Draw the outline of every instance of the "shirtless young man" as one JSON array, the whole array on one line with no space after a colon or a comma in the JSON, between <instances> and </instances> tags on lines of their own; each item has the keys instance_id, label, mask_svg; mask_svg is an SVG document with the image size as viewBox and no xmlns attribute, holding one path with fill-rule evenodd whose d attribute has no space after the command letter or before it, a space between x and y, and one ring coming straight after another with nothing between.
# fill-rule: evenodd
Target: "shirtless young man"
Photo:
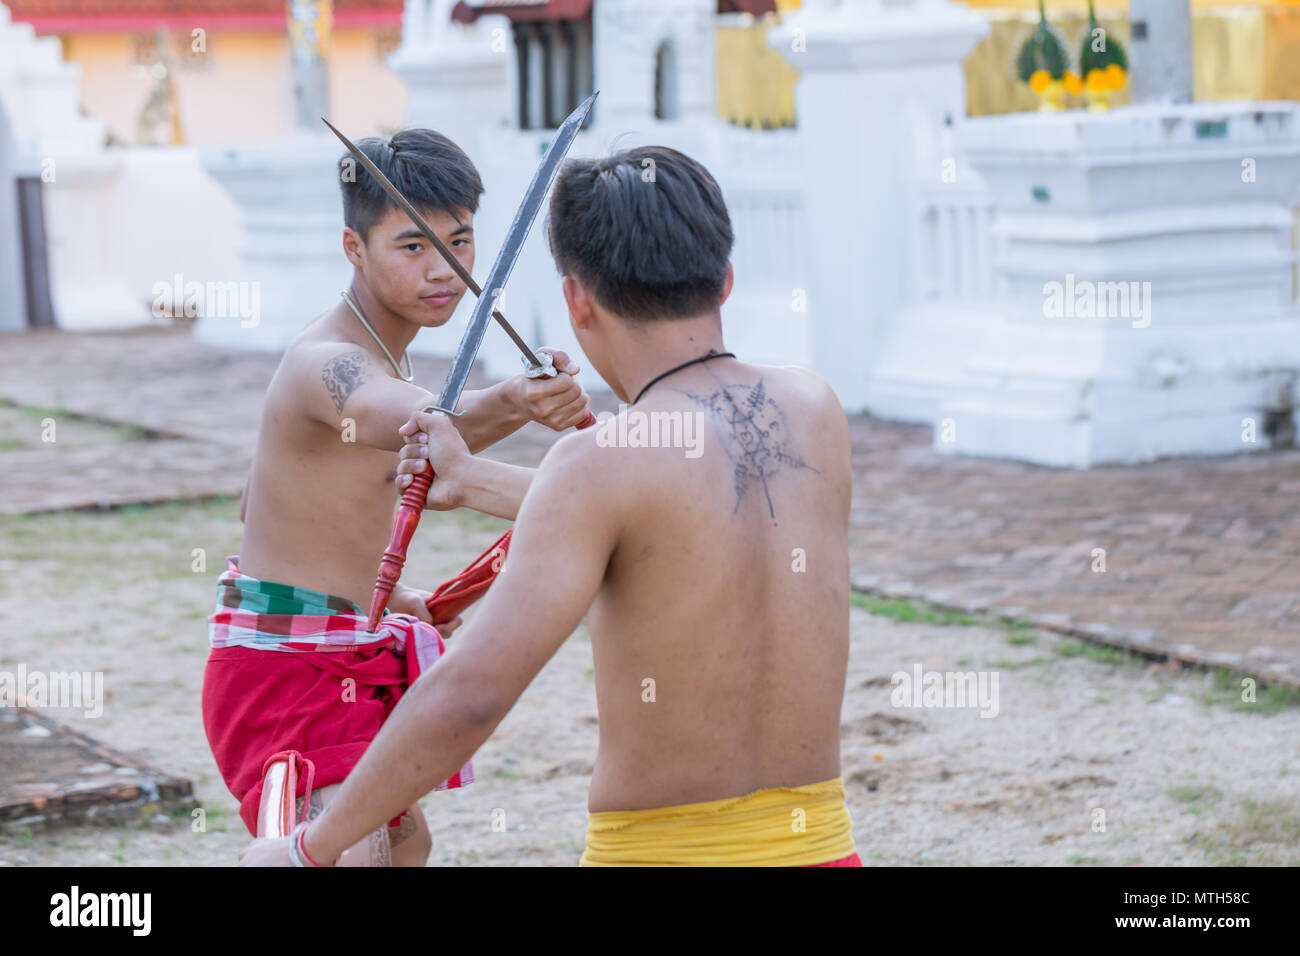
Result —
<instances>
[{"instance_id":1,"label":"shirtless young man","mask_svg":"<svg viewBox=\"0 0 1300 956\"><path fill-rule=\"evenodd\" d=\"M562 438L535 473L475 458L444 416L420 413L407 424L401 483L430 457L447 503L508 515L526 487L505 568L445 659L412 687L323 814L289 839L255 841L240 854L245 865L288 865L292 841L310 862L328 863L362 834L427 792L476 751L563 641L587 616L592 642L600 733L589 798L590 819L584 865L858 865L840 774L840 719L849 644L848 522L851 484L848 424L836 397L823 380L806 369L755 365L707 353L724 351L719 308L731 290L732 229L719 188L704 168L676 151L652 146L568 164L557 181L550 209L550 239L575 333L593 365L628 408L598 427ZM662 414L703 418L703 447L608 447L610 438L664 420Z\"/></svg>"},{"instance_id":2,"label":"shirtless young man","mask_svg":"<svg viewBox=\"0 0 1300 956\"><path fill-rule=\"evenodd\" d=\"M277 751L298 750L315 765L311 815L329 801L409 683L443 648L424 603L430 592L398 585L388 608L414 617L387 617L376 633L366 631L364 613L393 523L398 490L393 484L403 440L397 429L435 395L398 375L410 372L405 350L420 329L446 325L467 287L404 213L393 206L373 179L345 156L339 163L344 212L343 251L355 269L347 298L314 319L287 348L267 391L256 452L240 511L245 524L239 557L229 559L210 624L211 655L204 676L203 717L213 755L251 833L255 832L264 761ZM387 140L365 139L359 146L417 207L468 272L474 266L473 219L483 187L474 165L452 141L433 131L410 128ZM469 449L482 450L534 419L560 431L586 418L590 401L575 381L567 355L553 351L557 368L569 370L550 379L515 378L463 396L456 430ZM419 806L412 802L392 825L367 828L343 860L352 865L424 865L432 844ZM452 768L449 786L469 782ZM446 635L460 620L438 623Z\"/></svg>"}]
</instances>

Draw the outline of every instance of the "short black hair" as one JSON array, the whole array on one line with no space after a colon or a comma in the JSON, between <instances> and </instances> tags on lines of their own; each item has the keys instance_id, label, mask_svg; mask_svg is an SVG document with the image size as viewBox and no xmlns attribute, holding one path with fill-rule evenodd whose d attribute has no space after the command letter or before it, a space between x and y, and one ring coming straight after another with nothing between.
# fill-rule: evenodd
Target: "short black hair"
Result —
<instances>
[{"instance_id":1,"label":"short black hair","mask_svg":"<svg viewBox=\"0 0 1300 956\"><path fill-rule=\"evenodd\" d=\"M603 307L630 320L693 316L720 305L735 236L718 183L700 163L675 150L657 145L619 151L604 158L568 160L557 178L549 208L548 241L559 272L577 277Z\"/></svg>"},{"instance_id":2,"label":"short black hair","mask_svg":"<svg viewBox=\"0 0 1300 956\"><path fill-rule=\"evenodd\" d=\"M443 209L454 216L460 208L475 214L484 189L478 171L464 151L445 135L429 129L405 129L388 138L366 138L355 144L417 209ZM349 151L340 158L338 166L345 224L366 239L369 231L390 209L397 208L371 174L359 165Z\"/></svg>"}]
</instances>

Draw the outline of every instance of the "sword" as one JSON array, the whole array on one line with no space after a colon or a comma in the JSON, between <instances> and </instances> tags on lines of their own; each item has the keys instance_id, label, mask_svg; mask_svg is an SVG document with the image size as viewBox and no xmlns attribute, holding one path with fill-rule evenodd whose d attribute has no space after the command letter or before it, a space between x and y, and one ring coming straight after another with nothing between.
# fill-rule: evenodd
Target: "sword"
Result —
<instances>
[{"instance_id":1,"label":"sword","mask_svg":"<svg viewBox=\"0 0 1300 956\"><path fill-rule=\"evenodd\" d=\"M550 355L544 363L531 352L495 308L542 203L559 170L562 161L590 110L598 93L593 93L566 118L552 141L527 190L488 277L486 297L414 209L369 159L337 131L333 130L354 155L411 218L478 298L437 400L429 407L453 416L490 318L495 317L524 351L530 378L555 373ZM424 471L414 477L402 496L390 541L381 559L366 628L374 632L403 569L410 540L418 524L434 474L427 462ZM596 423L593 415L577 427L584 428Z\"/></svg>"}]
</instances>

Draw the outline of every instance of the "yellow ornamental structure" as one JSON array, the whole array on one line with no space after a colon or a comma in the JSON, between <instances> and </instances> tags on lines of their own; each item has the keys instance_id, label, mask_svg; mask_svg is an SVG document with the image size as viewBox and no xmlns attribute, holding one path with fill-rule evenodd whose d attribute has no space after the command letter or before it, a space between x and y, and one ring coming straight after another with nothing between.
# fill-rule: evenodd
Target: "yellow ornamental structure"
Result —
<instances>
[{"instance_id":1,"label":"yellow ornamental structure","mask_svg":"<svg viewBox=\"0 0 1300 956\"><path fill-rule=\"evenodd\" d=\"M1195 96L1197 100L1300 99L1300 0L1192 0ZM799 7L799 0L775 0L773 12L759 16L742 13L723 15L717 31L718 116L751 129L795 126L793 87L799 73L766 45L764 35L786 12ZM969 115L985 115L1038 109L1042 101L1039 94L1015 75L1016 55L1038 24L1038 0L961 0L989 21L991 29L965 62ZM1131 102L1126 68L1106 69L1090 83L1076 61L1090 30L1088 0L1046 0L1046 14L1071 54L1071 67L1053 93L1065 107L1107 108ZM1128 49L1131 34L1127 0L1094 0L1096 25Z\"/></svg>"}]
</instances>

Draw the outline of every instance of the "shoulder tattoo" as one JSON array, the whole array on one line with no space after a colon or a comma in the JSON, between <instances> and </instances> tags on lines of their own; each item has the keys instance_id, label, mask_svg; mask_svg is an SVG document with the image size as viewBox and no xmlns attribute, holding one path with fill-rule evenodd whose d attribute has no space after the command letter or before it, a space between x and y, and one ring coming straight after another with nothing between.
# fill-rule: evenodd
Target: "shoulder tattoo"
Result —
<instances>
[{"instance_id":1,"label":"shoulder tattoo","mask_svg":"<svg viewBox=\"0 0 1300 956\"><path fill-rule=\"evenodd\" d=\"M346 402L351 395L366 379L365 371L369 361L364 352L358 350L340 355L327 362L322 371L322 381L333 399L337 412L341 413Z\"/></svg>"},{"instance_id":2,"label":"shoulder tattoo","mask_svg":"<svg viewBox=\"0 0 1300 956\"><path fill-rule=\"evenodd\" d=\"M734 462L733 483L736 496L735 514L751 488L757 486L761 488L771 517L776 524L775 511L768 480L781 470L812 469L792 448L784 414L775 400L767 395L762 378L755 385L725 384L706 396L685 391L690 399L710 411L724 436L724 446Z\"/></svg>"}]
</instances>

